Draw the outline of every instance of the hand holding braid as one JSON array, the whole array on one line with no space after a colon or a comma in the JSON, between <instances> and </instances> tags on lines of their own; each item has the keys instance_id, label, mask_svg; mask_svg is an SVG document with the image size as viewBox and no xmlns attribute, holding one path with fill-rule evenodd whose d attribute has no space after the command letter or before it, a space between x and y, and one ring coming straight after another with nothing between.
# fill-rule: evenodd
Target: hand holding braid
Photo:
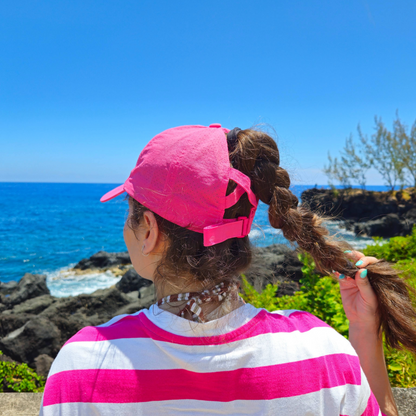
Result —
<instances>
[{"instance_id":1,"label":"hand holding braid","mask_svg":"<svg viewBox=\"0 0 416 416\"><path fill-rule=\"evenodd\" d=\"M269 219L272 227L281 229L285 238L298 244L299 248L311 254L318 269L325 274L330 275L334 269L343 275L354 276L359 269L348 258L344 251L351 248L347 243L337 241L329 237L329 232L323 225L323 219L311 211L306 205L298 206L298 198L289 190L290 180L288 173L279 166L280 162L279 153L277 146L273 139L263 132L252 130L241 130L233 133L234 139L229 145L230 155L230 160L234 168L238 169L250 177L253 191L261 201L269 205ZM406 283L404 279L399 277L399 272L391 267L385 260L381 260L368 266L368 279L378 299L378 312L380 319L380 328L384 331L387 344L391 347L398 348L404 347L416 354L416 312L412 306L412 300L416 298L416 291ZM238 215L246 215L250 207L248 201L244 207L244 200L237 210ZM230 211L230 218L237 213Z\"/></svg>"}]
</instances>

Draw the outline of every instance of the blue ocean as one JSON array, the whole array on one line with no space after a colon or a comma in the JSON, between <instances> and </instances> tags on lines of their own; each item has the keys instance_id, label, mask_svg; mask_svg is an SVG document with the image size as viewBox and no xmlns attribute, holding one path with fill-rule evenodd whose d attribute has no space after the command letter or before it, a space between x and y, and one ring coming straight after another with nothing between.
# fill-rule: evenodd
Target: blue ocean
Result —
<instances>
[{"instance_id":1,"label":"blue ocean","mask_svg":"<svg viewBox=\"0 0 416 416\"><path fill-rule=\"evenodd\" d=\"M110 272L81 275L75 275L69 269L79 261L101 250L111 252L126 251L122 231L127 212L127 203L122 195L104 204L99 201L102 195L114 188L114 184L27 183L26 183L0 183L0 281L18 280L26 273L42 273L48 275L47 282L52 294L56 296L66 296L87 293L113 284L118 280ZM253 244L259 246L265 246L275 243L288 243L279 232L268 225L267 206L261 203L257 212L250 236ZM351 233L339 228L337 222L330 222L329 226L332 232L347 240L358 248L363 247L373 240L366 238L357 238ZM299 197L304 190L313 186L295 185L291 190ZM366 188L374 190L386 190L381 186Z\"/></svg>"}]
</instances>

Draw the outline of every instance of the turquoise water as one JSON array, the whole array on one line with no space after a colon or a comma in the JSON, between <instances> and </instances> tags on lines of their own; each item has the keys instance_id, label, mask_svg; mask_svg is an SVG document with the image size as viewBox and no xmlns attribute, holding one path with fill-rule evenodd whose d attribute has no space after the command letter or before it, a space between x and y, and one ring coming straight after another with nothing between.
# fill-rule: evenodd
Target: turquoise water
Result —
<instances>
[{"instance_id":1,"label":"turquoise water","mask_svg":"<svg viewBox=\"0 0 416 416\"><path fill-rule=\"evenodd\" d=\"M63 276L61 272L86 257L90 256L100 250L114 252L126 250L122 235L122 231L127 210L127 203L122 196L103 204L98 201L103 194L115 187L115 184L68 184L46 183L0 183L0 281L19 280L25 272L36 273L47 273L51 281L58 281ZM267 216L267 206L260 203L250 235L253 245L265 246L275 243L287 243L279 231L269 227ZM114 277L101 275L73 279L71 288L66 290L64 294L88 292L95 288L108 286ZM336 233L358 247L362 247L372 240L356 237L351 233L339 229L336 223L330 223L331 232ZM299 196L303 190L312 186L294 186L292 191ZM384 190L384 187L373 187L367 189Z\"/></svg>"}]
</instances>

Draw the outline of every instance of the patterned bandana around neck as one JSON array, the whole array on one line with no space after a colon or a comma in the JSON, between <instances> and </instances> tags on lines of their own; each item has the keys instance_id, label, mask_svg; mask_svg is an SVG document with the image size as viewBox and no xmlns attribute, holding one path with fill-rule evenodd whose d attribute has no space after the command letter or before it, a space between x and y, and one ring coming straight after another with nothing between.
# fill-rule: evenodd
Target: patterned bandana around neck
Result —
<instances>
[{"instance_id":1,"label":"patterned bandana around neck","mask_svg":"<svg viewBox=\"0 0 416 416\"><path fill-rule=\"evenodd\" d=\"M210 289L207 289L201 292L192 292L170 295L167 296L159 300L157 304L159 306L171 302L184 301L188 301L183 309L181 309L177 315L184 318L186 312L188 312L192 315L192 319L197 322L206 322L202 309L200 306L203 303L207 303L215 301L220 302L230 296L230 295L234 288L236 296L238 296L238 289L239 285L234 282L222 282Z\"/></svg>"}]
</instances>

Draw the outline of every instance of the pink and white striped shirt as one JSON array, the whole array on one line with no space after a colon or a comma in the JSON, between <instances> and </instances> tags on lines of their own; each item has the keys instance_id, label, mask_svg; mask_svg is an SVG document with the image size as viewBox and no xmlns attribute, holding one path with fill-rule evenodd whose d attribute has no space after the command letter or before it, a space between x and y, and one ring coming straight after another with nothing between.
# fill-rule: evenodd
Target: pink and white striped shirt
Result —
<instances>
[{"instance_id":1,"label":"pink and white striped shirt","mask_svg":"<svg viewBox=\"0 0 416 416\"><path fill-rule=\"evenodd\" d=\"M104 415L109 416L140 415L276 415L373 416L382 415L362 370L356 352L348 341L325 323L309 313L298 311L282 311L271 313L247 304L221 318L207 323L194 323L166 312L154 305L148 310L143 310L131 315L118 316L103 325L83 328L64 345L53 364L46 384L40 416Z\"/></svg>"}]
</instances>

